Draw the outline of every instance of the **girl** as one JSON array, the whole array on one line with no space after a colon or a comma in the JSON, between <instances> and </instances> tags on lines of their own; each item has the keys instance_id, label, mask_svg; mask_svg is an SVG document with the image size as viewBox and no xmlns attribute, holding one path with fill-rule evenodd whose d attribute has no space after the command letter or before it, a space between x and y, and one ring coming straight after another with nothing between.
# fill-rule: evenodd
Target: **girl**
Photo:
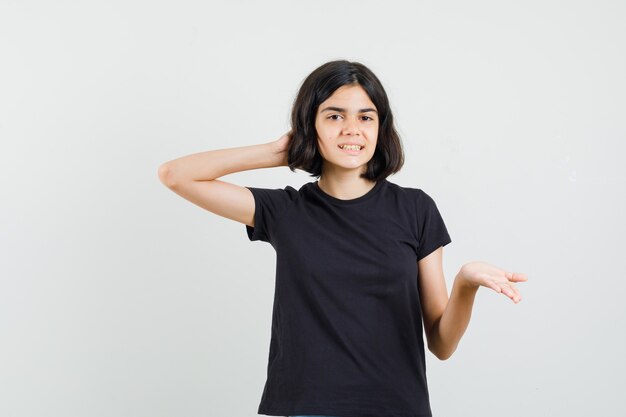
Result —
<instances>
[{"instance_id":1,"label":"girl","mask_svg":"<svg viewBox=\"0 0 626 417\"><path fill-rule=\"evenodd\" d=\"M431 416L425 368L424 332L428 348L440 361L451 357L468 325L476 292L481 285L519 302L521 298L515 283L528 280L525 274L506 271L484 262L468 262L459 269L449 298L442 267L443 246L452 241L434 200L420 188L402 187L386 179L401 169L405 158L386 95L378 78L363 64L341 60L326 63L311 73L303 82L292 108L291 131L274 141L256 145L207 151L172 160L159 167L159 179L178 195L211 212L245 224L248 239L269 242L276 251L276 277L267 378L257 413L277 416L316 415L350 417L414 417ZM290 186L273 189L240 186L217 179L233 172L281 166L302 170L319 179L296 190Z\"/></svg>"}]
</instances>

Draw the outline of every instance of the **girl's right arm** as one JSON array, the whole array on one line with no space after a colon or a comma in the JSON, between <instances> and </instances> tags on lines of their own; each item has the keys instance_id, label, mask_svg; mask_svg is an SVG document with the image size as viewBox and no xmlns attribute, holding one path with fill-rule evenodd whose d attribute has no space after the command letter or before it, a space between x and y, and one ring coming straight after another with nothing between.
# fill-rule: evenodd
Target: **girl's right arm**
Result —
<instances>
[{"instance_id":1,"label":"girl's right arm","mask_svg":"<svg viewBox=\"0 0 626 417\"><path fill-rule=\"evenodd\" d=\"M163 184L182 197L199 206L213 213L242 223L254 227L254 218L255 204L253 195L248 188L216 179L227 174L249 170L282 166L287 166L287 145L290 139L290 132L275 141L262 144L214 150L188 155L162 164L158 170L159 179Z\"/></svg>"}]
</instances>

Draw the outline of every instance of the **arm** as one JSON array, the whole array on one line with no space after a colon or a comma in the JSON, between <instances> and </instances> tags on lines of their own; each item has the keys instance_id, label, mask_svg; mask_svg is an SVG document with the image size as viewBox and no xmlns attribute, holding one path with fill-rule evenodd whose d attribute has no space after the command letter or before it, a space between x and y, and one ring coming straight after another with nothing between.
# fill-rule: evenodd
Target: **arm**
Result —
<instances>
[{"instance_id":1,"label":"arm","mask_svg":"<svg viewBox=\"0 0 626 417\"><path fill-rule=\"evenodd\" d=\"M290 140L290 134L288 133L275 141L262 144L214 150L197 153L175 159L161 165L158 170L158 175L161 182L170 189L187 200L213 213L254 227L254 198L250 190L245 187L217 179L222 176L241 171L287 165L287 146Z\"/></svg>"},{"instance_id":2,"label":"arm","mask_svg":"<svg viewBox=\"0 0 626 417\"><path fill-rule=\"evenodd\" d=\"M448 359L455 351L460 340L468 327L476 294L480 286L488 287L511 298L516 304L521 300L520 294L513 283L527 281L525 274L508 272L483 262L471 262L464 265L456 275L450 297L448 298L442 267L442 256L443 248L441 247L417 262L420 276L420 294L422 305L424 324L429 350L442 360Z\"/></svg>"}]
</instances>

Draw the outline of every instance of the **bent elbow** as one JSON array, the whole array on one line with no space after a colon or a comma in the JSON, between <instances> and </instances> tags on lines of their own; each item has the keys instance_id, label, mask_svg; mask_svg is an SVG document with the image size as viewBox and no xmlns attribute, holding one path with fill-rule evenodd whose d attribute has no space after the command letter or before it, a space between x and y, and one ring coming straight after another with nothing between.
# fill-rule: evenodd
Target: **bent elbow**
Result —
<instances>
[{"instance_id":1,"label":"bent elbow","mask_svg":"<svg viewBox=\"0 0 626 417\"><path fill-rule=\"evenodd\" d=\"M442 361L446 361L447 360L452 356L456 349L454 348L449 349L441 348L434 348L430 346L429 345L429 349L437 358L438 359Z\"/></svg>"},{"instance_id":2,"label":"bent elbow","mask_svg":"<svg viewBox=\"0 0 626 417\"><path fill-rule=\"evenodd\" d=\"M171 168L167 163L161 165L158 170L158 177L161 182L162 183L166 186L170 188L174 186L175 182L173 177L173 173Z\"/></svg>"},{"instance_id":3,"label":"bent elbow","mask_svg":"<svg viewBox=\"0 0 626 417\"><path fill-rule=\"evenodd\" d=\"M439 360L444 361L448 360L451 356L452 356L453 352L446 352L444 353L436 353L435 355Z\"/></svg>"}]
</instances>

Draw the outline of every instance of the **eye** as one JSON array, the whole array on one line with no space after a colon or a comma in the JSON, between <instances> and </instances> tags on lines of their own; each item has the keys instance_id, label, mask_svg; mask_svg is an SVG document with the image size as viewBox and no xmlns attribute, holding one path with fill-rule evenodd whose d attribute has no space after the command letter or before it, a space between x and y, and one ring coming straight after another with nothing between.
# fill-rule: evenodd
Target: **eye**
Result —
<instances>
[{"instance_id":1,"label":"eye","mask_svg":"<svg viewBox=\"0 0 626 417\"><path fill-rule=\"evenodd\" d=\"M334 120L338 120L341 116L337 114L332 114L334 115L329 116L328 119Z\"/></svg>"},{"instance_id":2,"label":"eye","mask_svg":"<svg viewBox=\"0 0 626 417\"><path fill-rule=\"evenodd\" d=\"M368 116L362 116L363 119L367 121L373 121L374 119L372 117Z\"/></svg>"}]
</instances>

